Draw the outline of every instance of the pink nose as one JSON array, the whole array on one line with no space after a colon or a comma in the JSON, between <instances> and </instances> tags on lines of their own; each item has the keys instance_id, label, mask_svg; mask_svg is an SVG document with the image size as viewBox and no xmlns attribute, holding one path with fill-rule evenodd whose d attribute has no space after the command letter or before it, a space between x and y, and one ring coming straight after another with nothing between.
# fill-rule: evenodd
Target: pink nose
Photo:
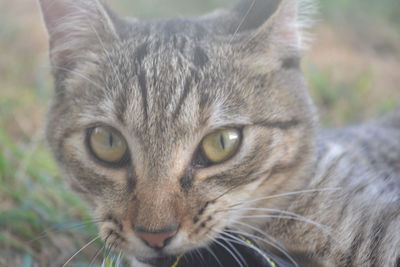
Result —
<instances>
[{"instance_id":1,"label":"pink nose","mask_svg":"<svg viewBox=\"0 0 400 267\"><path fill-rule=\"evenodd\" d=\"M167 243L170 239L176 235L178 228L177 226L172 226L174 227L169 227L162 230L156 231L149 231L139 227L135 227L135 231L137 236L141 239L149 246L158 249L165 247Z\"/></svg>"}]
</instances>

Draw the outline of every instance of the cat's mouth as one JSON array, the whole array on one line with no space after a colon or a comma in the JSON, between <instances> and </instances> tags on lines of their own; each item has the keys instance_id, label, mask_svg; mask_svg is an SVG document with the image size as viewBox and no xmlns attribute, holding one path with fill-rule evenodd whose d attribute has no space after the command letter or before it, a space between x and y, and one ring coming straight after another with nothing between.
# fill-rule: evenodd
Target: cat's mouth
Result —
<instances>
[{"instance_id":1,"label":"cat's mouth","mask_svg":"<svg viewBox=\"0 0 400 267\"><path fill-rule=\"evenodd\" d=\"M232 251L242 256L242 260L245 266L280 266L275 263L276 257L269 252L265 252L259 249L258 245L252 240L240 234L233 233L229 235L232 238L218 238L206 248L197 248L195 254L193 254L189 251L179 255L164 255L160 253L158 257L148 258L137 258L138 261L153 267L169 267L174 266L181 267L218 266L238 267L243 266L242 262L238 262L235 256L232 256ZM287 266L292 266L288 264Z\"/></svg>"}]
</instances>

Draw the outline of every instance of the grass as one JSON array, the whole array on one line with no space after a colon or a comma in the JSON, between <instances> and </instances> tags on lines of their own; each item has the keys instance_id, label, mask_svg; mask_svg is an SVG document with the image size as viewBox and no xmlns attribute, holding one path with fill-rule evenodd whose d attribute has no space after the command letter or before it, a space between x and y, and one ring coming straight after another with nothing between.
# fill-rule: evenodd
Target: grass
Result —
<instances>
[{"instance_id":1,"label":"grass","mask_svg":"<svg viewBox=\"0 0 400 267\"><path fill-rule=\"evenodd\" d=\"M36 261L41 262L40 255L54 250L52 255L60 255L64 247L73 247L76 245L67 243L76 240L77 245L82 245L85 239L96 234L94 226L89 224L84 227L68 230L69 226L75 225L90 219L87 211L83 204L63 186L53 161L43 144L40 134L36 136L28 143L19 143L3 130L0 130L0 180L1 186L0 190L1 202L0 224L1 258L11 260L15 254L22 256L21 263L34 255ZM50 229L54 229L53 234L46 236L41 234ZM74 239L61 241L65 238L57 237L68 235L75 238ZM59 233L56 230L66 230Z\"/></svg>"},{"instance_id":2,"label":"grass","mask_svg":"<svg viewBox=\"0 0 400 267\"><path fill-rule=\"evenodd\" d=\"M0 65L0 266L61 266L76 250L97 235L95 224L81 224L91 220L85 205L66 188L43 139L43 131L46 108L52 91L46 52L47 40L34 1L16 0L0 2L0 10L9 10L0 17L0 48L2 52ZM400 98L399 84L400 56L399 18L400 8L399 0L321 0L321 13L318 25L314 30L316 37L313 47L307 55L303 65L313 98L319 108L323 124L334 127L363 120L391 110ZM151 0L121 0L110 2L126 15L132 14L143 18L172 16L178 14L198 14L233 1L227 0ZM77 256L70 266L87 266L96 251L102 244L98 241ZM112 266L109 258L106 265Z\"/></svg>"},{"instance_id":3,"label":"grass","mask_svg":"<svg viewBox=\"0 0 400 267\"><path fill-rule=\"evenodd\" d=\"M328 0L321 0L319 1L323 9L323 14L332 19L340 20L344 20L353 24L360 21L364 21L364 22L372 20L381 19L385 21L390 24L396 25L400 25L400 17L398 16L400 9L400 2L396 0L386 0L382 1L370 0L338 0L334 1Z\"/></svg>"}]
</instances>

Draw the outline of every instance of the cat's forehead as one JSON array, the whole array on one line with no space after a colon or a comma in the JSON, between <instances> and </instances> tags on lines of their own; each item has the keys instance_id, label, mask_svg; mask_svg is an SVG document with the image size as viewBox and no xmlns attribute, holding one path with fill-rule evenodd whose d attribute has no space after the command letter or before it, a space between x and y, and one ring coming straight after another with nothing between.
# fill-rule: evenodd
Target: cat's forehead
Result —
<instances>
[{"instance_id":1,"label":"cat's forehead","mask_svg":"<svg viewBox=\"0 0 400 267\"><path fill-rule=\"evenodd\" d=\"M117 117L127 124L134 124L138 129L143 128L144 124L162 127L165 124L197 127L201 121L205 111L211 104L208 100L216 97L219 91L211 86L219 86L215 82L221 74L221 65L217 54L218 50L205 41L204 36L200 28L194 30L189 33L179 31L176 21L150 27L146 25L142 26L141 38L133 38L113 43L104 49L101 77L105 90L113 92L103 95L114 98L108 103L116 105ZM211 98L210 94L215 94Z\"/></svg>"},{"instance_id":2,"label":"cat's forehead","mask_svg":"<svg viewBox=\"0 0 400 267\"><path fill-rule=\"evenodd\" d=\"M117 44L122 44L116 47L127 53L123 59L140 64L147 61L151 61L159 67L168 66L177 69L191 67L199 71L203 69L210 59L218 56L218 44L214 42L213 35L208 32L203 26L190 20L184 19L170 19L170 20L150 22L144 22L136 23L131 25L131 31L125 32ZM177 63L178 65L168 64L170 63Z\"/></svg>"}]
</instances>

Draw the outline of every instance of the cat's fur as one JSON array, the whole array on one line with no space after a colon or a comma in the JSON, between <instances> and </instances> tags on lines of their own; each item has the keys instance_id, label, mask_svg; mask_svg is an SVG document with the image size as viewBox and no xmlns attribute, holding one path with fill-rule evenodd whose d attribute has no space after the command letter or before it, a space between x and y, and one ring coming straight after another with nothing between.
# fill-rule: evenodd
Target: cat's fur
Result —
<instances>
[{"instance_id":1,"label":"cat's fur","mask_svg":"<svg viewBox=\"0 0 400 267\"><path fill-rule=\"evenodd\" d=\"M142 260L168 254L177 254L206 245L227 227L259 236L259 244L270 250L268 243L279 243L295 260L306 259L305 267L317 264L324 266L400 266L400 111L383 120L352 128L326 132L317 130L315 111L306 89L299 63L306 39L302 30L306 25L307 1L285 0L279 1L269 0L243 1L231 9L192 19L182 18L147 21L120 18L102 3L92 0L39 0L50 37L50 48L56 92L49 115L47 137L62 171L72 188L88 201L95 217L103 220L98 226L102 239L130 257ZM94 125L109 125L120 131L129 145L131 161L124 168L111 168L101 165L90 157L85 142L86 129ZM200 141L209 132L227 126L243 128L243 141L237 154L226 162L203 169L195 168L191 163ZM162 252L153 250L136 237L132 227L136 224L156 230L174 223L180 225L178 234Z\"/></svg>"}]
</instances>

